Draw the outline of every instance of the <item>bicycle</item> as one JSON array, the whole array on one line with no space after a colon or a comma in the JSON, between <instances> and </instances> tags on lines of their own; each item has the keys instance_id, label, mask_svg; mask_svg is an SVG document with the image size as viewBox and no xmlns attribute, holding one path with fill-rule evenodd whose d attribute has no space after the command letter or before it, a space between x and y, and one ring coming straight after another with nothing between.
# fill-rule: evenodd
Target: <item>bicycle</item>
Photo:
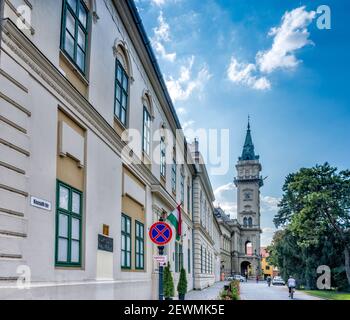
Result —
<instances>
[{"instance_id":1,"label":"bicycle","mask_svg":"<svg viewBox=\"0 0 350 320\"><path fill-rule=\"evenodd\" d=\"M292 301L294 298L295 289L296 288L292 287L288 289L290 289L290 291L289 296Z\"/></svg>"}]
</instances>

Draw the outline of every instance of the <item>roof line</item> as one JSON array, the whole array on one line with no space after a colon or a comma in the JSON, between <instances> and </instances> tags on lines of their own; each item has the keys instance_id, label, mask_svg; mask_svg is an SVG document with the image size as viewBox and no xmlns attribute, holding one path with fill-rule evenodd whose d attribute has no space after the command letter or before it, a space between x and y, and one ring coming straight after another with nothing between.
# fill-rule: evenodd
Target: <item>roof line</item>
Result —
<instances>
[{"instance_id":1,"label":"roof line","mask_svg":"<svg viewBox=\"0 0 350 320\"><path fill-rule=\"evenodd\" d=\"M175 108L172 101L166 85L161 71L159 65L152 48L151 43L148 37L146 32L141 18L137 8L135 4L134 0L126 0L127 4L132 14L135 23L140 34L151 62L155 70L158 79L161 85L163 92L168 103L170 107L170 110L174 116L177 127L177 129L182 129L179 119L176 113Z\"/></svg>"}]
</instances>

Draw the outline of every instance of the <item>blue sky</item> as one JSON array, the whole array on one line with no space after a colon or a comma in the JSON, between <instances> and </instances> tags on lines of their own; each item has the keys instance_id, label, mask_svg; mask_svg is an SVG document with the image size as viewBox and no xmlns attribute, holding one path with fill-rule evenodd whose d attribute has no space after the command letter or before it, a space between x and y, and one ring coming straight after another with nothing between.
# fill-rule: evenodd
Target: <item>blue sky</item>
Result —
<instances>
[{"instance_id":1,"label":"blue sky","mask_svg":"<svg viewBox=\"0 0 350 320\"><path fill-rule=\"evenodd\" d=\"M245 137L248 113L251 117L253 140L263 166L263 175L268 177L262 191L262 244L268 244L273 234L273 217L277 209L276 205L282 194L281 188L288 173L326 161L342 169L349 168L350 114L350 62L350 31L349 24L350 2L338 0L286 0L282 1L266 0L137 0L136 3L153 46L184 129L213 128L230 129L230 171L225 175L212 175L211 179L217 200L228 213L235 214L236 191L232 183L237 159L241 152ZM321 5L328 5L331 10L331 30L321 30L317 28L317 8Z\"/></svg>"}]
</instances>

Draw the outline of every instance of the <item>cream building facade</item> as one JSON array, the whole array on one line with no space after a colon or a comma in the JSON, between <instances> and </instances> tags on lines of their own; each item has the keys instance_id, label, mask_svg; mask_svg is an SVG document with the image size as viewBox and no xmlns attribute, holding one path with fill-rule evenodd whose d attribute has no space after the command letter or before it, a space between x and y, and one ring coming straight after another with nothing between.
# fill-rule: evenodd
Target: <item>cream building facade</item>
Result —
<instances>
[{"instance_id":1,"label":"cream building facade","mask_svg":"<svg viewBox=\"0 0 350 320\"><path fill-rule=\"evenodd\" d=\"M215 199L207 171L201 154L199 151L199 141L197 139L190 147L192 152L192 156L195 161L196 167L196 173L193 179L193 230L194 252L194 289L199 290L212 286L216 280L215 274L216 261L215 255L217 250L215 243L218 243L219 237L216 237L214 233L214 208L213 203Z\"/></svg>"},{"instance_id":2,"label":"cream building facade","mask_svg":"<svg viewBox=\"0 0 350 320\"><path fill-rule=\"evenodd\" d=\"M19 296L36 298L45 293L55 292L54 298L155 299L158 295L158 267L152 257L159 254L148 238L148 230L152 224L182 204L183 235L179 242L174 241L165 249L177 283L181 267L187 270L189 289L201 289L215 282L215 255L213 229L213 193L205 167L195 161L197 155L185 141L181 127L133 1L91 0L5 0L4 5L4 18L1 31L0 84L0 287L7 287L20 276L30 277L34 289L26 292L13 290L0 289L0 298Z\"/></svg>"}]
</instances>

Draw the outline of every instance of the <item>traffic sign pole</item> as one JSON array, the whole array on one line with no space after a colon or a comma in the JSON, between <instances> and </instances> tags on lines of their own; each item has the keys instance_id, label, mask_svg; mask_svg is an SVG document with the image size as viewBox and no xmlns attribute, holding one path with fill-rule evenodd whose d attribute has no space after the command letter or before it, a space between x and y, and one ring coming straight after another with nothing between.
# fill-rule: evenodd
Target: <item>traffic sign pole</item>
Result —
<instances>
[{"instance_id":1,"label":"traffic sign pole","mask_svg":"<svg viewBox=\"0 0 350 320\"><path fill-rule=\"evenodd\" d=\"M159 300L162 301L164 300L163 280L163 271L164 269L163 264L159 263ZM164 246L158 246L159 254L161 257L164 253Z\"/></svg>"},{"instance_id":2,"label":"traffic sign pole","mask_svg":"<svg viewBox=\"0 0 350 320\"><path fill-rule=\"evenodd\" d=\"M164 246L168 244L171 240L173 235L171 227L166 223L164 221L163 217L161 217L158 223L153 224L150 229L149 234L149 236L152 242L158 246L159 254L161 258L164 254ZM164 300L163 276L164 266L162 265L164 264L159 261L159 300Z\"/></svg>"}]
</instances>

